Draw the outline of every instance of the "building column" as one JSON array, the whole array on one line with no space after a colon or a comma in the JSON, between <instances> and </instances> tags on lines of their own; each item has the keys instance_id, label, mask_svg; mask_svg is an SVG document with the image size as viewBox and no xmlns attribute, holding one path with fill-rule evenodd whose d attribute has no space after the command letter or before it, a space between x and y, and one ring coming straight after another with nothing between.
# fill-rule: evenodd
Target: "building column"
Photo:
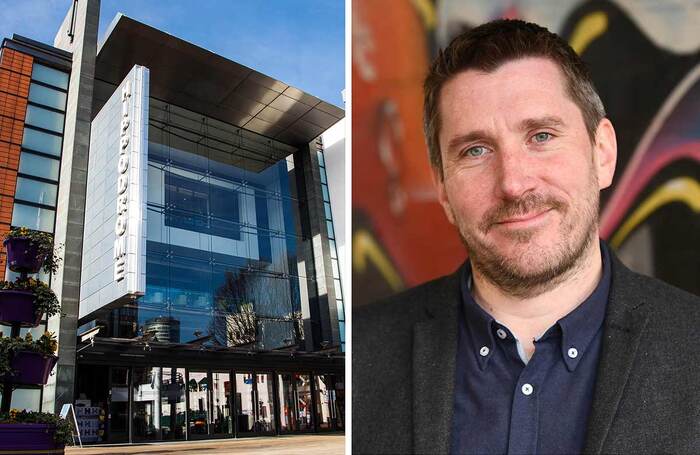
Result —
<instances>
[{"instance_id":1,"label":"building column","mask_svg":"<svg viewBox=\"0 0 700 455\"><path fill-rule=\"evenodd\" d=\"M58 412L64 403L73 403L76 369L76 340L78 317L84 217L91 116L100 5L100 0L74 0L54 40L54 46L72 53L73 58L67 100L62 157L56 215L55 242L63 245L63 264L53 278L52 286L61 304L62 316L49 319L49 330L57 332L59 347L59 359L55 376L51 377L44 390L42 409L48 410L53 408Z\"/></svg>"}]
</instances>

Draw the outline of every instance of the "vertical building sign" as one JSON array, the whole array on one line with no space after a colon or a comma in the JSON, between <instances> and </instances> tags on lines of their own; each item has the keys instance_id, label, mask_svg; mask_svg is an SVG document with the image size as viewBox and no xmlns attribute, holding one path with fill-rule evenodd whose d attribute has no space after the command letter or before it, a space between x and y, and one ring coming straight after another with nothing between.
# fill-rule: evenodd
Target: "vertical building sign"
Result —
<instances>
[{"instance_id":1,"label":"vertical building sign","mask_svg":"<svg viewBox=\"0 0 700 455\"><path fill-rule=\"evenodd\" d=\"M90 167L87 179L87 184L79 317L83 318L102 308L119 306L145 293L147 160L148 140L148 68L136 65L119 85L92 121L89 156Z\"/></svg>"},{"instance_id":2,"label":"vertical building sign","mask_svg":"<svg viewBox=\"0 0 700 455\"><path fill-rule=\"evenodd\" d=\"M121 90L121 100L122 110L120 126L119 157L117 167L117 217L115 225L115 229L116 239L114 243L114 278L117 282L125 279L127 254L126 249L126 237L128 218L128 197L129 177L128 173L129 167L129 140L130 112L129 100L131 97L131 80L127 80Z\"/></svg>"}]
</instances>

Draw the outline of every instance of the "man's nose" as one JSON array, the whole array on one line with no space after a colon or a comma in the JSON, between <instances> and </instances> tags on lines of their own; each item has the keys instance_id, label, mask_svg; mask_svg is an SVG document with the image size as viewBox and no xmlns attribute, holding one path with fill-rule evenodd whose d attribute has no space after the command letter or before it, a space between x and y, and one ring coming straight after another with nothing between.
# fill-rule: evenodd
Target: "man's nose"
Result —
<instances>
[{"instance_id":1,"label":"man's nose","mask_svg":"<svg viewBox=\"0 0 700 455\"><path fill-rule=\"evenodd\" d=\"M519 147L512 147L506 150L502 150L498 155L497 163L498 169L496 175L497 180L496 185L504 199L517 199L527 192L534 189L536 180L532 173L532 167L529 161L528 152Z\"/></svg>"}]
</instances>

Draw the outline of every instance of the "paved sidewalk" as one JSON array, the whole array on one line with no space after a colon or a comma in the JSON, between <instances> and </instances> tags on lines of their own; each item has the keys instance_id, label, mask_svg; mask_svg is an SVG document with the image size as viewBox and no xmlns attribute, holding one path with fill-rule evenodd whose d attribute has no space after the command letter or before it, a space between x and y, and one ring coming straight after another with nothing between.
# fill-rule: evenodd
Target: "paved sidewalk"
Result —
<instances>
[{"instance_id":1,"label":"paved sidewalk","mask_svg":"<svg viewBox=\"0 0 700 455\"><path fill-rule=\"evenodd\" d=\"M327 455L344 455L345 438L343 434L334 433L322 435L289 435L274 437L267 437L196 441L144 444L132 445L104 445L81 448L77 447L66 448L65 455L104 455L139 454L185 454L198 455L221 454L280 454Z\"/></svg>"}]
</instances>

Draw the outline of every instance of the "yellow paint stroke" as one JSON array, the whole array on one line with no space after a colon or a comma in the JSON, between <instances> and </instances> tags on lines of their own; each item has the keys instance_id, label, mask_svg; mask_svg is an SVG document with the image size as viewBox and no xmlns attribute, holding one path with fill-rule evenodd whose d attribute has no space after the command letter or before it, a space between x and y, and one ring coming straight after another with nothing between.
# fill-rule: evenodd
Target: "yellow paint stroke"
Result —
<instances>
[{"instance_id":1,"label":"yellow paint stroke","mask_svg":"<svg viewBox=\"0 0 700 455\"><path fill-rule=\"evenodd\" d=\"M353 236L353 269L363 273L368 265L368 261L371 261L377 268L384 279L394 291L401 291L404 287L403 281L389 259L378 244L373 237L368 231L362 229L355 232Z\"/></svg>"},{"instance_id":2,"label":"yellow paint stroke","mask_svg":"<svg viewBox=\"0 0 700 455\"><path fill-rule=\"evenodd\" d=\"M427 30L431 30L435 27L436 21L436 15L435 8L433 4L430 0L413 0L412 2L414 6L417 10L421 18L424 25Z\"/></svg>"},{"instance_id":3,"label":"yellow paint stroke","mask_svg":"<svg viewBox=\"0 0 700 455\"><path fill-rule=\"evenodd\" d=\"M611 241L612 248L618 248L632 231L655 211L662 206L672 202L682 202L689 206L695 213L700 212L700 184L692 178L688 177L679 177L669 181L652 193L633 213L615 234Z\"/></svg>"},{"instance_id":4,"label":"yellow paint stroke","mask_svg":"<svg viewBox=\"0 0 700 455\"><path fill-rule=\"evenodd\" d=\"M606 32L608 25L608 18L606 13L602 12L593 12L583 17L576 26L570 38L570 45L580 56L590 44L593 41Z\"/></svg>"}]
</instances>

